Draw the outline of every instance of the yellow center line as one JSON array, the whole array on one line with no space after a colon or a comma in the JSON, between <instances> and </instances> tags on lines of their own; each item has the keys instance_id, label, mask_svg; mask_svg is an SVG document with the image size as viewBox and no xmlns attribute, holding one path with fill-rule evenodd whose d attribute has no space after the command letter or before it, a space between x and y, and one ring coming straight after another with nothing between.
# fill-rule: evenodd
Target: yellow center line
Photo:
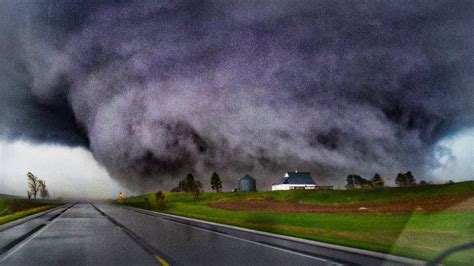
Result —
<instances>
[{"instance_id":1,"label":"yellow center line","mask_svg":"<svg viewBox=\"0 0 474 266\"><path fill-rule=\"evenodd\" d=\"M156 254L155 259L163 266L169 266L169 263L165 260L159 256L157 255Z\"/></svg>"}]
</instances>

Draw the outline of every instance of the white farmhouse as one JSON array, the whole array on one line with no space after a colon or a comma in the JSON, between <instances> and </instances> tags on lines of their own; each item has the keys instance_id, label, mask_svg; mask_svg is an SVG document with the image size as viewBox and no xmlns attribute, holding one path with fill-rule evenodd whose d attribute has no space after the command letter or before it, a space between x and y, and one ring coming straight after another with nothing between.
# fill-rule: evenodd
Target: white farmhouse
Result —
<instances>
[{"instance_id":1,"label":"white farmhouse","mask_svg":"<svg viewBox=\"0 0 474 266\"><path fill-rule=\"evenodd\" d=\"M303 189L315 189L316 185L313 179L310 174L310 172L300 172L296 171L294 172L287 172L284 177L280 179L275 183L272 186L272 190L282 190Z\"/></svg>"}]
</instances>

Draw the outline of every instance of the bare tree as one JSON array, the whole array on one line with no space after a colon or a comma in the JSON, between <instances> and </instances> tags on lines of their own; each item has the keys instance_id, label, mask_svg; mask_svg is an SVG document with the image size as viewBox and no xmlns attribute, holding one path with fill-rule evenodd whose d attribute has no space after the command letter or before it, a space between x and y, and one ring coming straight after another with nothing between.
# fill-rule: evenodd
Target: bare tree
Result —
<instances>
[{"instance_id":1,"label":"bare tree","mask_svg":"<svg viewBox=\"0 0 474 266\"><path fill-rule=\"evenodd\" d=\"M37 195L39 191L39 179L34 175L30 172L28 172L27 175L28 180L28 184L29 190L34 199L36 199Z\"/></svg>"},{"instance_id":2,"label":"bare tree","mask_svg":"<svg viewBox=\"0 0 474 266\"><path fill-rule=\"evenodd\" d=\"M38 185L39 183L38 188L39 186L40 197L44 199L45 198L49 198L49 191L48 191L44 180L38 180Z\"/></svg>"},{"instance_id":3,"label":"bare tree","mask_svg":"<svg viewBox=\"0 0 474 266\"><path fill-rule=\"evenodd\" d=\"M193 197L195 201L199 200L199 198L202 192L202 185L200 181L195 180L191 185L191 192L193 193Z\"/></svg>"}]
</instances>

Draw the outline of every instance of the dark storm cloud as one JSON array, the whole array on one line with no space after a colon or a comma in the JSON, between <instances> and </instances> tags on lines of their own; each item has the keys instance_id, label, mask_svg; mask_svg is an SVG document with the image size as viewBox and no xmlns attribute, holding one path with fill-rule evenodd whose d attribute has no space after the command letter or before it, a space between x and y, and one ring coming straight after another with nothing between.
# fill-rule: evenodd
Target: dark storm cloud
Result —
<instances>
[{"instance_id":1,"label":"dark storm cloud","mask_svg":"<svg viewBox=\"0 0 474 266\"><path fill-rule=\"evenodd\" d=\"M368 175L376 171L389 175L409 169L421 175L432 165L433 148L440 138L460 129L473 126L473 41L472 32L474 8L471 2L428 2L242 1L147 1L106 3L108 2L36 2L20 6L8 1L10 13L21 13L16 23L12 22L2 28L17 38L15 45L2 44L9 56L8 67L22 82L2 83L1 93L29 99L21 108L6 104L4 110L14 117L23 117L25 124L35 124L33 116L24 115L36 111L45 123L38 127L25 127L23 137L41 138L43 130L57 132L43 140L67 142L73 145L89 142L93 154L119 181L134 187L158 184L189 171L205 176L215 169L229 177L250 171L261 177L273 177L291 169L309 170L322 177L341 178L352 171ZM13 133L22 127L2 117L1 127ZM15 63L24 70L14 70Z\"/></svg>"},{"instance_id":2,"label":"dark storm cloud","mask_svg":"<svg viewBox=\"0 0 474 266\"><path fill-rule=\"evenodd\" d=\"M11 139L22 139L37 142L52 142L61 144L87 146L88 142L87 136L75 122L74 116L65 96L61 92L61 87L69 85L58 79L50 87L51 92L59 91L51 94L51 100L46 101L38 99L32 92L32 77L24 58L21 39L19 35L24 32L28 19L27 13L31 11L31 7L24 3L14 2L1 2L0 15L0 34L3 38L0 42L0 127L1 137Z\"/></svg>"}]
</instances>

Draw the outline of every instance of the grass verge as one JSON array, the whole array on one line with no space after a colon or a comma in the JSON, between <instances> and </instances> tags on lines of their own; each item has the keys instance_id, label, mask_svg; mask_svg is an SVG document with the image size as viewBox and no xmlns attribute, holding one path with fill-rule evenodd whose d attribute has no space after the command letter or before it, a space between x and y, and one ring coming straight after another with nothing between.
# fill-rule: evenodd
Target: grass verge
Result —
<instances>
[{"instance_id":1,"label":"grass verge","mask_svg":"<svg viewBox=\"0 0 474 266\"><path fill-rule=\"evenodd\" d=\"M325 191L290 191L243 193L204 193L199 201L194 201L191 194L183 193L166 193L166 208L161 212L204 220L319 241L369 250L424 260L431 260L445 250L465 243L474 241L474 212L461 211L416 212L405 214L316 214L243 211L230 211L210 207L211 204L224 201L270 199L285 201L296 201L308 204L339 204L369 202L377 202L381 204L385 201L407 198L416 198L455 194L471 194L474 198L474 181L455 184L406 188L387 188L379 190L355 190L347 191L343 190ZM136 207L155 210L153 193L125 199L124 204ZM444 263L456 265L471 265L474 261L474 252L460 252L449 257Z\"/></svg>"},{"instance_id":2,"label":"grass verge","mask_svg":"<svg viewBox=\"0 0 474 266\"><path fill-rule=\"evenodd\" d=\"M0 225L40 212L59 206L59 204L50 203L46 203L38 200L30 200L19 198L4 197L0 197Z\"/></svg>"}]
</instances>

